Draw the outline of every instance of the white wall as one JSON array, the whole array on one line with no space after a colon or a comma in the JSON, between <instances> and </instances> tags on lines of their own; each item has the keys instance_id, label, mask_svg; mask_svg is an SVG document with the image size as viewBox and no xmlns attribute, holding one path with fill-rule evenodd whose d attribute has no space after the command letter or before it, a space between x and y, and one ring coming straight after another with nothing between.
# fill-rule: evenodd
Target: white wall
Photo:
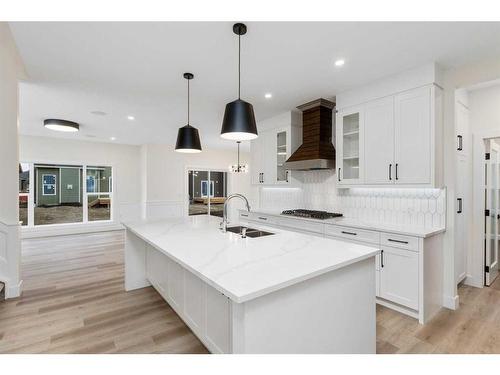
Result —
<instances>
[{"instance_id":1,"label":"white wall","mask_svg":"<svg viewBox=\"0 0 500 375\"><path fill-rule=\"evenodd\" d=\"M174 145L154 145L150 144L142 146L142 162L146 167L145 195L143 193L143 200L148 218L158 218L172 216L178 216L184 214L187 206L187 168L207 168L227 171L230 165L235 164L237 157L236 144L233 150L205 150L198 154L186 154L174 152ZM228 193L240 193L248 197L251 204L255 203L250 188L250 174L246 173L239 174L229 174ZM243 208L242 203L235 200L231 205L233 214L236 207ZM249 160L248 153L241 153L240 159L243 164Z\"/></svg>"},{"instance_id":2,"label":"white wall","mask_svg":"<svg viewBox=\"0 0 500 375\"><path fill-rule=\"evenodd\" d=\"M0 22L0 148L1 152L0 163L0 168L3 178L0 190L0 281L4 282L6 286L5 296L9 298L18 296L21 292L20 267L19 224L18 205L18 143L17 139L18 131L18 79L25 78L25 74L23 64L20 58L7 23Z\"/></svg>"},{"instance_id":3,"label":"white wall","mask_svg":"<svg viewBox=\"0 0 500 375\"><path fill-rule=\"evenodd\" d=\"M54 138L20 135L19 140L20 161L25 162L37 162L71 164L105 165L113 167L114 187L113 197L114 201L113 207L114 229L121 220L132 220L140 218L141 206L141 150L139 146L124 145L109 143L89 142ZM90 223L87 228L72 226L66 226L57 229L39 227L34 231L23 227L23 233L27 236L37 235L77 233L90 230L94 230L99 226L110 229L108 224L104 225L100 223Z\"/></svg>"},{"instance_id":4,"label":"white wall","mask_svg":"<svg viewBox=\"0 0 500 375\"><path fill-rule=\"evenodd\" d=\"M444 78L444 171L444 181L447 188L447 230L445 234L444 248L444 293L449 302L453 298L456 307L458 307L458 296L454 273L455 256L454 252L455 246L455 227L454 223L456 195L455 188L456 181L455 154L456 141L455 134L455 95L457 89L466 88L484 82L492 81L500 78L500 58L477 62L445 71ZM471 278L477 280L473 285L482 286L483 270L480 263L474 262ZM473 247L478 252L482 251L481 240L475 232ZM478 210L474 202L473 222L479 225L484 220L477 220ZM476 147L476 141L473 134L474 150ZM451 303L445 302L445 306L451 307ZM479 260L482 254L476 254Z\"/></svg>"},{"instance_id":5,"label":"white wall","mask_svg":"<svg viewBox=\"0 0 500 375\"><path fill-rule=\"evenodd\" d=\"M500 137L500 83L491 87L469 91L469 107L471 115L470 119L472 127L472 131L476 133L479 132L493 131L497 130Z\"/></svg>"}]
</instances>

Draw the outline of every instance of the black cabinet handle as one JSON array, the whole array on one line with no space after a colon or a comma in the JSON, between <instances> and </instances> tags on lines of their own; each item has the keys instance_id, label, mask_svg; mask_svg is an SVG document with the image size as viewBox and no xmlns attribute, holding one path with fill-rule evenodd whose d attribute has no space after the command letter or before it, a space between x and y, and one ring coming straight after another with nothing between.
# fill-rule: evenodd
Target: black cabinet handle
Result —
<instances>
[{"instance_id":1,"label":"black cabinet handle","mask_svg":"<svg viewBox=\"0 0 500 375\"><path fill-rule=\"evenodd\" d=\"M397 240L393 239L388 239L388 241L393 242L404 244L408 244L408 241Z\"/></svg>"},{"instance_id":2,"label":"black cabinet handle","mask_svg":"<svg viewBox=\"0 0 500 375\"><path fill-rule=\"evenodd\" d=\"M289 172L290 171L286 170L286 182L289 182Z\"/></svg>"},{"instance_id":3,"label":"black cabinet handle","mask_svg":"<svg viewBox=\"0 0 500 375\"><path fill-rule=\"evenodd\" d=\"M264 173L262 173L262 182L263 184L265 180L264 177Z\"/></svg>"},{"instance_id":4,"label":"black cabinet handle","mask_svg":"<svg viewBox=\"0 0 500 375\"><path fill-rule=\"evenodd\" d=\"M389 180L392 180L392 164L389 164Z\"/></svg>"},{"instance_id":5,"label":"black cabinet handle","mask_svg":"<svg viewBox=\"0 0 500 375\"><path fill-rule=\"evenodd\" d=\"M341 231L341 233L351 235L357 235L357 233L353 232Z\"/></svg>"},{"instance_id":6,"label":"black cabinet handle","mask_svg":"<svg viewBox=\"0 0 500 375\"><path fill-rule=\"evenodd\" d=\"M241 213L240 215L243 217L247 217L250 215Z\"/></svg>"},{"instance_id":7,"label":"black cabinet handle","mask_svg":"<svg viewBox=\"0 0 500 375\"><path fill-rule=\"evenodd\" d=\"M463 207L462 198L457 198L458 206L457 214L458 214L462 213L463 209L462 211Z\"/></svg>"},{"instance_id":8,"label":"black cabinet handle","mask_svg":"<svg viewBox=\"0 0 500 375\"><path fill-rule=\"evenodd\" d=\"M341 168L338 168L338 180L340 183L341 179Z\"/></svg>"},{"instance_id":9,"label":"black cabinet handle","mask_svg":"<svg viewBox=\"0 0 500 375\"><path fill-rule=\"evenodd\" d=\"M258 217L258 219L263 220L267 220L267 218L265 217Z\"/></svg>"},{"instance_id":10,"label":"black cabinet handle","mask_svg":"<svg viewBox=\"0 0 500 375\"><path fill-rule=\"evenodd\" d=\"M396 163L395 166L395 179L398 180L398 163Z\"/></svg>"},{"instance_id":11,"label":"black cabinet handle","mask_svg":"<svg viewBox=\"0 0 500 375\"><path fill-rule=\"evenodd\" d=\"M384 266L384 250L381 250L381 268L385 267Z\"/></svg>"},{"instance_id":12,"label":"black cabinet handle","mask_svg":"<svg viewBox=\"0 0 500 375\"><path fill-rule=\"evenodd\" d=\"M463 149L463 136L461 135L457 135L458 141L458 145L457 149L458 151L462 151Z\"/></svg>"}]
</instances>

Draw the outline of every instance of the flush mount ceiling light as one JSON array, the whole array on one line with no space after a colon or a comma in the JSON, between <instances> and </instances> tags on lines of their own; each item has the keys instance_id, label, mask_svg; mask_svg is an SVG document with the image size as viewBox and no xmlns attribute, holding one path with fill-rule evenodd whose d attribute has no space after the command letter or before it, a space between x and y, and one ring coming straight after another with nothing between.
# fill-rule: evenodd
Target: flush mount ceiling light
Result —
<instances>
[{"instance_id":1,"label":"flush mount ceiling light","mask_svg":"<svg viewBox=\"0 0 500 375\"><path fill-rule=\"evenodd\" d=\"M237 145L238 149L237 154L237 164L229 167L230 172L235 173L244 173L248 172L248 166L245 164L240 164L240 145L241 141L237 141Z\"/></svg>"},{"instance_id":2,"label":"flush mount ceiling light","mask_svg":"<svg viewBox=\"0 0 500 375\"><path fill-rule=\"evenodd\" d=\"M51 130L65 132L78 132L79 130L79 124L75 122L65 120L57 119L47 119L45 120L44 121L44 127Z\"/></svg>"},{"instance_id":3,"label":"flush mount ceiling light","mask_svg":"<svg viewBox=\"0 0 500 375\"><path fill-rule=\"evenodd\" d=\"M200 139L198 130L194 127L189 124L190 118L190 88L189 81L195 77L192 73L184 73L183 77L187 80L188 95L187 108L187 125L180 128L179 127L175 151L185 153L198 153L202 151Z\"/></svg>"},{"instance_id":4,"label":"flush mount ceiling light","mask_svg":"<svg viewBox=\"0 0 500 375\"><path fill-rule=\"evenodd\" d=\"M258 137L257 128L252 104L245 101L241 100L240 96L241 88L241 35L245 35L247 31L247 26L241 23L237 23L233 25L233 31L238 37L238 99L226 105L221 132L221 137L225 139L240 141L254 139Z\"/></svg>"},{"instance_id":5,"label":"flush mount ceiling light","mask_svg":"<svg viewBox=\"0 0 500 375\"><path fill-rule=\"evenodd\" d=\"M128 114L127 119L131 121L135 120L135 117L131 115L129 115Z\"/></svg>"},{"instance_id":6,"label":"flush mount ceiling light","mask_svg":"<svg viewBox=\"0 0 500 375\"><path fill-rule=\"evenodd\" d=\"M272 93L267 93L263 96L267 99L273 98L271 97L273 96Z\"/></svg>"},{"instance_id":7,"label":"flush mount ceiling light","mask_svg":"<svg viewBox=\"0 0 500 375\"><path fill-rule=\"evenodd\" d=\"M110 138L111 141L115 141L116 139L117 138L113 136L111 137Z\"/></svg>"},{"instance_id":8,"label":"flush mount ceiling light","mask_svg":"<svg viewBox=\"0 0 500 375\"><path fill-rule=\"evenodd\" d=\"M345 60L341 59L337 59L339 60L336 60L334 64L335 64L336 67L340 67L344 65L345 64Z\"/></svg>"}]
</instances>

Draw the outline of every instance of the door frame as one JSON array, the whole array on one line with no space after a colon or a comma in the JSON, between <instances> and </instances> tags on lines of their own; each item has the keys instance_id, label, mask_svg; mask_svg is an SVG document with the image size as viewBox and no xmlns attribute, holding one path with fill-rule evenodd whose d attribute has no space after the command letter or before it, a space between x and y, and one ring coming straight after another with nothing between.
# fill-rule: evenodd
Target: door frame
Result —
<instances>
[{"instance_id":1,"label":"door frame","mask_svg":"<svg viewBox=\"0 0 500 375\"><path fill-rule=\"evenodd\" d=\"M195 171L218 172L227 172L227 181L226 196L229 196L233 190L233 186L232 175L228 169L228 167L209 167L185 166L184 171L184 179L183 177L184 185L184 199L183 206L184 216L189 216L189 170ZM210 217L210 199L208 205L208 214Z\"/></svg>"},{"instance_id":2,"label":"door frame","mask_svg":"<svg viewBox=\"0 0 500 375\"><path fill-rule=\"evenodd\" d=\"M485 140L496 138L500 138L500 130L488 130L490 131L471 132L472 144L472 161L473 165L472 176L472 208L471 212L472 218L481 218L481 220L472 220L472 246L468 268L467 284L472 286L481 288L485 286L485 251L484 244L485 228L485 203L484 199L485 179L486 177L484 160L486 151Z\"/></svg>"},{"instance_id":3,"label":"door frame","mask_svg":"<svg viewBox=\"0 0 500 375\"><path fill-rule=\"evenodd\" d=\"M492 145L490 139L490 144L489 151L490 155L489 164L487 161L484 165L488 165L488 171L490 171L486 176L486 186L491 189L495 188L492 185L491 165L492 163L497 170L496 174L496 188L494 192L495 196L493 202L489 191L486 191L485 198L486 196L486 205L485 210L489 205L490 209L488 219L485 220L485 285L490 286L494 281L498 275L498 219L499 211L498 192L500 181L499 182L500 177L498 172L500 156L500 145L495 141ZM496 260L493 264L493 266L486 261L488 255L491 259L491 252L496 252L495 256ZM490 156L494 150L496 153L496 159L495 164ZM494 239L494 249L491 248L491 238L492 234ZM490 228L492 224L491 219L491 215L493 215L494 228ZM486 267L490 267L488 271L486 271Z\"/></svg>"}]
</instances>

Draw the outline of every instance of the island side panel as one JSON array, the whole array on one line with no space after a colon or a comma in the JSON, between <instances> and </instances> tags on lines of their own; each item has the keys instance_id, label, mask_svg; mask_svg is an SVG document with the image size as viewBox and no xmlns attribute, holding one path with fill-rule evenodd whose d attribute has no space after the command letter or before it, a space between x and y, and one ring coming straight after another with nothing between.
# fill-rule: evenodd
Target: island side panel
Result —
<instances>
[{"instance_id":1,"label":"island side panel","mask_svg":"<svg viewBox=\"0 0 500 375\"><path fill-rule=\"evenodd\" d=\"M232 351L236 353L376 353L375 256L317 277L249 301L240 306L233 303L232 336Z\"/></svg>"},{"instance_id":2,"label":"island side panel","mask_svg":"<svg viewBox=\"0 0 500 375\"><path fill-rule=\"evenodd\" d=\"M127 229L126 231L125 252L125 290L128 291L141 288L146 287L151 285L147 279L146 274L146 242Z\"/></svg>"}]
</instances>

